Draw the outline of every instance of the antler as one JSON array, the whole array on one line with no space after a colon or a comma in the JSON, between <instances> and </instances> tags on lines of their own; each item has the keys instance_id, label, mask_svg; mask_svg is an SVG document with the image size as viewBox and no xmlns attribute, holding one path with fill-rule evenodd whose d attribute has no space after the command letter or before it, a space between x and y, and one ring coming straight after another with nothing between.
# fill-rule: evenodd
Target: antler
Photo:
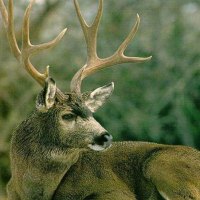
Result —
<instances>
[{"instance_id":1,"label":"antler","mask_svg":"<svg viewBox=\"0 0 200 200\"><path fill-rule=\"evenodd\" d=\"M35 1L36 0L31 0L25 12L23 21L22 36L22 46L21 50L20 50L18 45L16 39L14 28L13 9L13 0L9 0L8 3L8 10L7 10L3 1L4 0L0 0L0 9L2 16L2 17L7 34L8 39L10 46L12 52L15 57L26 70L41 86L45 86L45 81L49 76L49 66L47 66L45 71L44 73L40 73L33 65L30 61L30 57L34 54L41 52L43 50L48 49L53 47L61 40L65 33L67 29L64 29L56 38L49 42L43 44L37 45L32 45L30 41L29 32L29 21L31 9ZM57 95L58 100L62 100L67 97L57 88L56 97Z\"/></svg>"},{"instance_id":2,"label":"antler","mask_svg":"<svg viewBox=\"0 0 200 200\"><path fill-rule=\"evenodd\" d=\"M96 48L97 42L97 33L103 9L103 0L99 0L99 5L97 14L91 26L88 25L82 15L80 11L80 8L77 0L74 0L74 4L76 9L76 12L82 28L86 42L87 48L87 61L85 65L80 69L78 71L74 76L72 79L70 88L72 92L76 93L81 96L81 83L83 79L101 69L122 63L130 63L128 62L134 63L146 61L151 59L152 56L148 57L129 57L124 55L124 52L131 41L134 37L138 29L140 21L139 15L137 13L137 20L135 24L126 38L119 47L113 55L109 57L103 59L98 57Z\"/></svg>"}]
</instances>

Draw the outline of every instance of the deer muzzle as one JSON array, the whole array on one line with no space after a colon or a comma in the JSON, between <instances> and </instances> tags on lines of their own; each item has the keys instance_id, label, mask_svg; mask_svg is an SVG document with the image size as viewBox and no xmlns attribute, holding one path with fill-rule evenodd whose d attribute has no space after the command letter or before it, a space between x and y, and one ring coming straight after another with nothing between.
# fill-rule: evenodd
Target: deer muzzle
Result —
<instances>
[{"instance_id":1,"label":"deer muzzle","mask_svg":"<svg viewBox=\"0 0 200 200\"><path fill-rule=\"evenodd\" d=\"M92 144L90 144L87 146L93 150L97 151L101 151L110 147L112 142L113 137L108 132L104 132L100 135L95 137Z\"/></svg>"}]
</instances>

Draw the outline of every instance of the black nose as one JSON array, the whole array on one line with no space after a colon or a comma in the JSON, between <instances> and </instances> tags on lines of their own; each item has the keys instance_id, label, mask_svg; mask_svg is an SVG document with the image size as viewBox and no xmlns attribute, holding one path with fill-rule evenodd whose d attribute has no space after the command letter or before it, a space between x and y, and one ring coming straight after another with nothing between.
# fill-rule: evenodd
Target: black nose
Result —
<instances>
[{"instance_id":1,"label":"black nose","mask_svg":"<svg viewBox=\"0 0 200 200\"><path fill-rule=\"evenodd\" d=\"M110 146L110 145L112 141L112 137L109 133L105 132L106 133L103 133L99 136L95 137L94 141L95 143L95 144L103 146Z\"/></svg>"}]
</instances>

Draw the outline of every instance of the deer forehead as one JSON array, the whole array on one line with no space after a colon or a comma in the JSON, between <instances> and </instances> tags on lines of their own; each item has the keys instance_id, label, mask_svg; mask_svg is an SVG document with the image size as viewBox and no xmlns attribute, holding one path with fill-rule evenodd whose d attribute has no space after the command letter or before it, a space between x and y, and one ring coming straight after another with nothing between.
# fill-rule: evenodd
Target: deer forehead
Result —
<instances>
[{"instance_id":1,"label":"deer forehead","mask_svg":"<svg viewBox=\"0 0 200 200\"><path fill-rule=\"evenodd\" d=\"M87 118L92 116L92 113L83 102L82 102L71 101L66 103L62 105L59 105L61 104L56 105L57 109L59 109L60 113L60 115L63 115L68 113L72 113L78 116L83 118Z\"/></svg>"}]
</instances>

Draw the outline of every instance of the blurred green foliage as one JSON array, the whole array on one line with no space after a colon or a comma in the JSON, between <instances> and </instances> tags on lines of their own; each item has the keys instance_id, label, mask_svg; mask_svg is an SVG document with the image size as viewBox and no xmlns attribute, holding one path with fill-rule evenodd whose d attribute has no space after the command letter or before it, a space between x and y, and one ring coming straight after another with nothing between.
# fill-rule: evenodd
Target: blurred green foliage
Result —
<instances>
[{"instance_id":1,"label":"blurred green foliage","mask_svg":"<svg viewBox=\"0 0 200 200\"><path fill-rule=\"evenodd\" d=\"M182 144L200 148L200 47L199 43L200 33L200 0L170 0L166 1L160 0L126 0L122 1L106 0L104 4L104 11L98 37L98 52L101 57L106 57L112 54L127 35L136 18L136 12L141 15L141 25L136 37L125 53L131 56L153 56L151 61L140 64L125 64L102 71L85 80L84 85L84 90L90 90L112 81L115 81L115 91L111 99L95 116L109 132L113 135L115 140L141 140L171 144ZM68 91L70 80L78 68L83 65L86 60L86 49L83 37L74 9L72 1L56 0L38 0L32 12L31 19L31 37L34 44L50 40L64 27L68 27L67 34L57 47L32 59L41 72L47 64L51 66L51 73L60 89ZM0 21L0 123L0 197L5 191L5 185L10 176L9 159L9 147L11 135L16 126L28 115L34 107L34 102L37 94L41 89L18 64L10 53L1 18ZM23 13L28 1L20 0L15 2L15 18L17 38L20 44L21 38L21 24ZM98 2L93 0L80 1L81 8L86 19L91 22L95 14Z\"/></svg>"}]
</instances>

